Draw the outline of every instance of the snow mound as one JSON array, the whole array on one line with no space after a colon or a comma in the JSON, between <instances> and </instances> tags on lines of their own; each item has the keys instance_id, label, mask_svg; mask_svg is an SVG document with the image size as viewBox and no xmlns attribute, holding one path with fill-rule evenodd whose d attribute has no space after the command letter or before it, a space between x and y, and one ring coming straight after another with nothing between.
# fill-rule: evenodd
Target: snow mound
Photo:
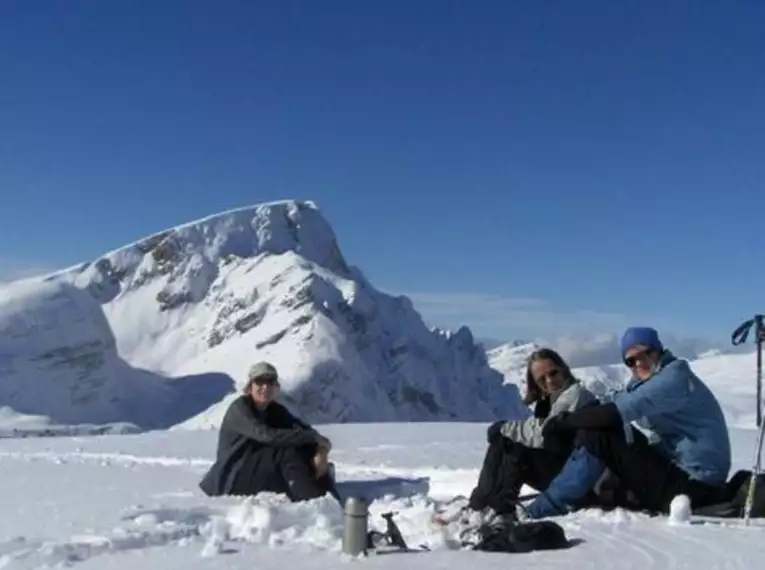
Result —
<instances>
[{"instance_id":1,"label":"snow mound","mask_svg":"<svg viewBox=\"0 0 765 570\"><path fill-rule=\"evenodd\" d=\"M220 398L231 389L232 383L219 375L178 379L173 382L144 370L135 369L123 361L117 353L114 336L99 304L88 292L62 280L26 280L0 289L0 375L3 379L0 389L0 402L3 407L4 433L55 435L79 433L107 433L113 431L133 431L138 428L166 427L205 408L203 399Z\"/></svg>"},{"instance_id":2,"label":"snow mound","mask_svg":"<svg viewBox=\"0 0 765 570\"><path fill-rule=\"evenodd\" d=\"M263 494L255 498L244 499L240 504L230 508L214 528L214 532L210 533L204 549L205 554L220 552L226 541L243 541L266 545L275 548L296 548L304 547L335 552L340 551L344 518L343 513L334 499L326 497L303 503L290 503L282 496Z\"/></svg>"},{"instance_id":3,"label":"snow mound","mask_svg":"<svg viewBox=\"0 0 765 570\"><path fill-rule=\"evenodd\" d=\"M140 432L140 428L130 423L109 423L101 425L88 424L61 425L53 423L49 417L40 415L21 414L4 405L0 410L0 438L34 437L69 436L102 435L114 435Z\"/></svg>"},{"instance_id":4,"label":"snow mound","mask_svg":"<svg viewBox=\"0 0 765 570\"><path fill-rule=\"evenodd\" d=\"M668 518L668 523L674 525L687 524L690 522L692 513L690 500L688 496L682 494L674 497L670 505L670 512Z\"/></svg>"},{"instance_id":5,"label":"snow mound","mask_svg":"<svg viewBox=\"0 0 765 570\"><path fill-rule=\"evenodd\" d=\"M428 329L408 298L391 296L374 288L359 270L345 262L331 227L312 202L283 201L236 209L163 231L91 261L45 277L15 283L0 292L0 329L12 333L0 343L0 364L9 379L0 393L0 402L22 413L45 414L63 423L128 421L147 428L170 422L186 427L215 427L243 382L246 371L255 360L269 360L280 370L284 402L311 422L455 420L489 420L526 414L515 386L503 386L502 376L489 366L485 354L466 326L454 332Z\"/></svg>"}]
</instances>

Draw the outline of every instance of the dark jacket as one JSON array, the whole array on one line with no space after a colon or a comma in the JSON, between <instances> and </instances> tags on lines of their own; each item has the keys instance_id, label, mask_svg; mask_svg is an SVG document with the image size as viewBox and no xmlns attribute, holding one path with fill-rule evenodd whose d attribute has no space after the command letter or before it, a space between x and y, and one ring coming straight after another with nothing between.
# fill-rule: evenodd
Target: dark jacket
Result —
<instances>
[{"instance_id":1,"label":"dark jacket","mask_svg":"<svg viewBox=\"0 0 765 570\"><path fill-rule=\"evenodd\" d=\"M209 496L229 495L244 465L252 462L253 455L265 447L282 447L301 446L315 444L319 436L318 432L292 415L283 405L273 402L263 411L257 409L249 396L242 395L231 404L224 415L220 428L216 460L198 486Z\"/></svg>"}]
</instances>

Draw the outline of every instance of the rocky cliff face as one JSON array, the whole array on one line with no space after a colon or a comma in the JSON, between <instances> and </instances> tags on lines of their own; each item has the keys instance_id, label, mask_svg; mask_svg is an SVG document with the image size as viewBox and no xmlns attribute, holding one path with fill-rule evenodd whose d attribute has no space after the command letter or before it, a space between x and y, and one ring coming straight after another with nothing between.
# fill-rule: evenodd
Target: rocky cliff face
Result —
<instances>
[{"instance_id":1,"label":"rocky cliff face","mask_svg":"<svg viewBox=\"0 0 765 570\"><path fill-rule=\"evenodd\" d=\"M333 230L314 204L288 201L266 204L226 212L164 231L86 263L44 278L14 284L49 322L44 326L29 326L24 346L44 346L36 335L57 335L55 369L65 376L70 396L67 413L57 408L57 420L139 421L145 425L156 425L161 415L191 427L216 425L235 392L252 361L271 360L281 372L284 401L310 421L488 420L524 414L516 387L503 385L502 376L488 365L486 356L466 327L454 332L428 329L408 299L382 293L343 258ZM30 385L31 372L24 363L39 355L9 347L15 366L6 372L22 392ZM79 301L67 309L66 318L55 298L35 290L40 284L77 290ZM0 331L24 311L23 304L3 296ZM161 408L137 413L135 399L163 401ZM67 321L82 321L83 337L67 339ZM100 357L106 363L81 379L77 370L94 364ZM27 406L23 413L48 413L52 406ZM45 391L52 376L41 372L38 386ZM93 405L76 404L84 398Z\"/></svg>"}]
</instances>

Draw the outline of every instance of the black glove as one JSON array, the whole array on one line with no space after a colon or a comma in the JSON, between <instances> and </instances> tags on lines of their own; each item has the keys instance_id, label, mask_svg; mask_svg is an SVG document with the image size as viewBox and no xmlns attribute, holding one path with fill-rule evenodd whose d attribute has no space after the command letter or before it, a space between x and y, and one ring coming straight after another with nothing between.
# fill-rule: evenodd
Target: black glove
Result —
<instances>
[{"instance_id":1,"label":"black glove","mask_svg":"<svg viewBox=\"0 0 765 570\"><path fill-rule=\"evenodd\" d=\"M492 423L489 427L487 431L487 440L490 444L500 437L502 438L501 429L504 424L505 420Z\"/></svg>"},{"instance_id":2,"label":"black glove","mask_svg":"<svg viewBox=\"0 0 765 570\"><path fill-rule=\"evenodd\" d=\"M546 396L538 400L537 399L534 409L534 417L538 419L544 419L548 417L550 412L551 406L550 398Z\"/></svg>"},{"instance_id":3,"label":"black glove","mask_svg":"<svg viewBox=\"0 0 765 570\"><path fill-rule=\"evenodd\" d=\"M595 404L583 407L573 412L562 412L548 419L545 423L542 431L543 437L564 432L569 432L581 429L610 429L622 425L621 415L613 402L605 404Z\"/></svg>"}]
</instances>

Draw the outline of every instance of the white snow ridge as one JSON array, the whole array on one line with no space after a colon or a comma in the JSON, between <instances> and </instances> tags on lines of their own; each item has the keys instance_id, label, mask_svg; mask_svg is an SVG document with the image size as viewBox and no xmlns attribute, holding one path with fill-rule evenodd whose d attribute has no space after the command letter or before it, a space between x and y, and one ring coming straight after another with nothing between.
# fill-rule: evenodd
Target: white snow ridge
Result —
<instances>
[{"instance_id":1,"label":"white snow ridge","mask_svg":"<svg viewBox=\"0 0 765 570\"><path fill-rule=\"evenodd\" d=\"M310 421L488 420L524 414L515 386L502 386L502 376L487 365L486 356L465 327L455 333L428 329L407 298L386 295L373 287L357 268L348 265L340 252L333 230L312 202L282 201L233 210L164 231L86 263L45 277L20 281L0 289L0 402L19 413L47 416L54 422L66 424L128 422L144 428L216 426L251 362L268 359L280 370L286 403Z\"/></svg>"}]
</instances>

